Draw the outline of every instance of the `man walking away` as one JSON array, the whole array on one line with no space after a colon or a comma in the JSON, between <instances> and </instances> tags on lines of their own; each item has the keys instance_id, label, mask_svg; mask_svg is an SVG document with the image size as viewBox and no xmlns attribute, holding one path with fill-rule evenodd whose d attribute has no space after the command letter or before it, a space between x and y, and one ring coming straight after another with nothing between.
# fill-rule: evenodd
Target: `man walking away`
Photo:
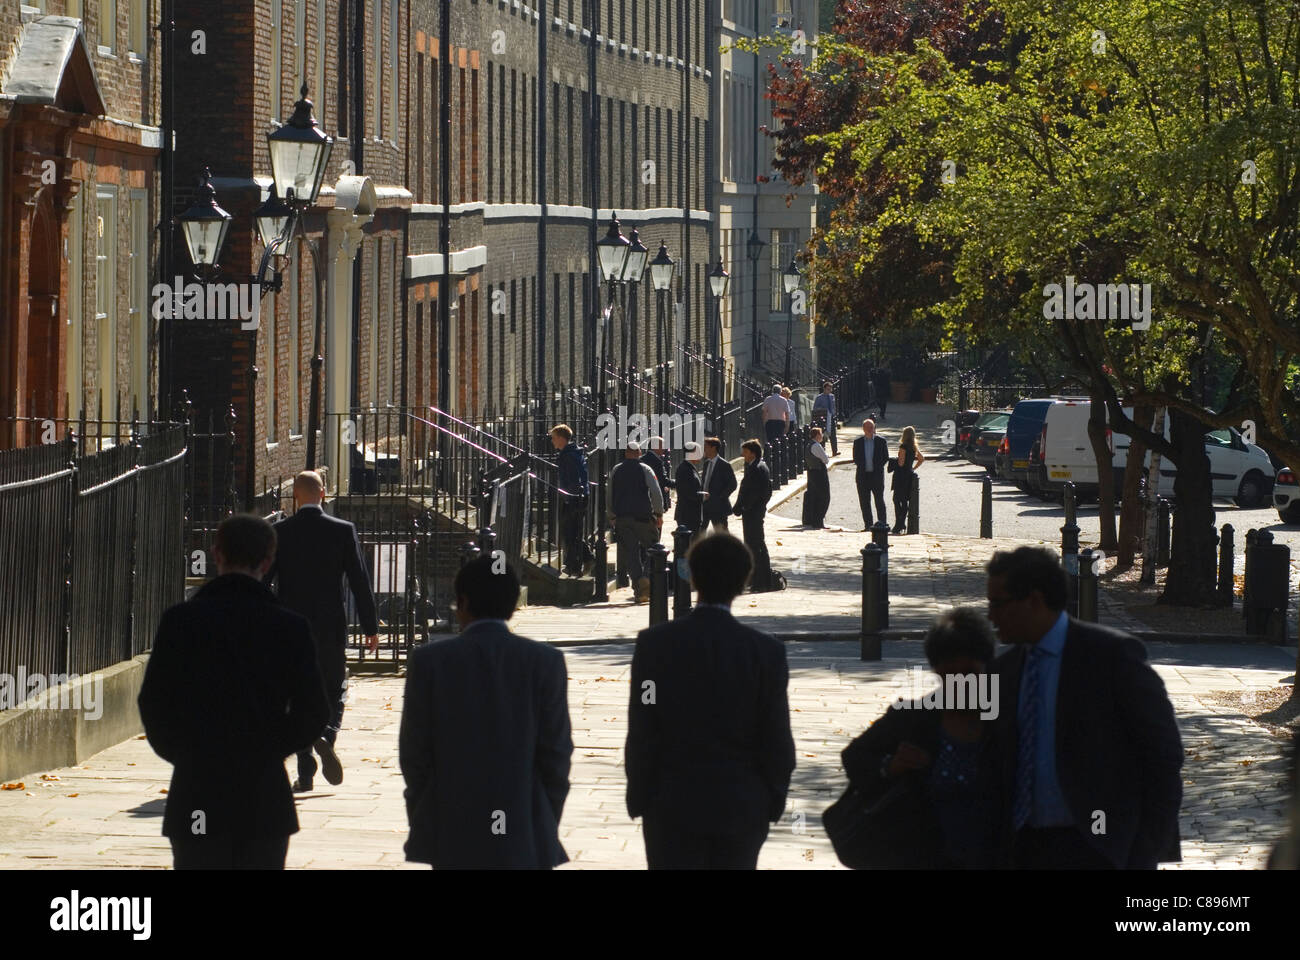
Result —
<instances>
[{"instance_id":1,"label":"man walking away","mask_svg":"<svg viewBox=\"0 0 1300 960\"><path fill-rule=\"evenodd\" d=\"M761 408L761 415L764 423L765 439L770 443L787 431L790 415L790 408L783 398L781 385L775 384L771 395L763 401Z\"/></svg>"},{"instance_id":2,"label":"man walking away","mask_svg":"<svg viewBox=\"0 0 1300 960\"><path fill-rule=\"evenodd\" d=\"M617 538L618 565L626 570L634 587L637 603L649 603L650 581L644 567L642 550L658 542L662 526L663 502L658 480L651 468L641 461L640 444L629 440L624 460L615 467L610 476L610 491L607 507L607 519Z\"/></svg>"},{"instance_id":3,"label":"man walking away","mask_svg":"<svg viewBox=\"0 0 1300 960\"><path fill-rule=\"evenodd\" d=\"M675 485L670 476L669 457L666 448L664 438L657 436L650 438L647 445L649 449L643 452L643 460L654 472L658 481L663 499L663 504L665 513L671 506L671 499L668 490Z\"/></svg>"},{"instance_id":4,"label":"man walking away","mask_svg":"<svg viewBox=\"0 0 1300 960\"><path fill-rule=\"evenodd\" d=\"M304 471L295 478L293 491L296 513L274 524L279 548L266 582L276 582L279 599L289 609L309 619L332 716L313 746L321 759L321 769L328 783L336 785L342 782L343 771L334 749L347 697L346 650L348 627L343 581L346 576L372 654L378 647L378 623L375 603L354 525L323 513L324 483L316 471ZM310 748L299 751L296 792L312 791L317 765Z\"/></svg>"},{"instance_id":5,"label":"man walking away","mask_svg":"<svg viewBox=\"0 0 1300 960\"><path fill-rule=\"evenodd\" d=\"M557 468L560 504L560 526L563 570L571 576L586 576L594 565L594 556L586 544L583 535L589 489L586 457L581 445L575 442L572 429L566 424L559 424L550 431L551 442L557 451Z\"/></svg>"},{"instance_id":6,"label":"man walking away","mask_svg":"<svg viewBox=\"0 0 1300 960\"><path fill-rule=\"evenodd\" d=\"M891 390L891 374L887 367L882 366L873 372L873 383L879 407L879 422L885 422L885 413Z\"/></svg>"},{"instance_id":7,"label":"man walking away","mask_svg":"<svg viewBox=\"0 0 1300 960\"><path fill-rule=\"evenodd\" d=\"M628 734L625 746L628 815L641 818L649 869L754 869L770 824L782 816L795 757L787 697L788 669L784 647L776 638L743 625L729 612L732 601L742 593L753 563L748 550L734 537L724 534L707 537L693 546L686 557L699 602L687 618L661 624L639 633L632 664Z\"/></svg>"},{"instance_id":8,"label":"man walking away","mask_svg":"<svg viewBox=\"0 0 1300 960\"><path fill-rule=\"evenodd\" d=\"M702 488L704 528L712 524L714 531L727 532L727 519L731 512L730 494L736 490L737 484L734 472L729 462L721 457L721 440L712 436L704 441L704 452Z\"/></svg>"},{"instance_id":9,"label":"man walking away","mask_svg":"<svg viewBox=\"0 0 1300 960\"><path fill-rule=\"evenodd\" d=\"M863 436L854 440L853 448L853 460L856 466L855 478L859 502L865 530L869 531L873 525L872 502L873 498L881 521L887 522L884 494L884 479L889 458L889 451L884 438L876 436L874 420L868 419L862 423Z\"/></svg>"},{"instance_id":10,"label":"man walking away","mask_svg":"<svg viewBox=\"0 0 1300 960\"><path fill-rule=\"evenodd\" d=\"M832 385L830 381L825 381L822 386L822 392L815 398L813 406L815 419L818 411L823 411L825 419L824 430L824 435L829 437L832 450L832 456L838 456L836 417L836 399L832 391Z\"/></svg>"},{"instance_id":11,"label":"man walking away","mask_svg":"<svg viewBox=\"0 0 1300 960\"><path fill-rule=\"evenodd\" d=\"M741 517L744 542L752 554L754 567L751 582L751 592L764 592L772 589L772 578L769 555L765 544L764 523L767 506L772 493L769 467L762 459L762 447L758 439L751 439L742 444L742 455L746 463L733 514Z\"/></svg>"},{"instance_id":12,"label":"man walking away","mask_svg":"<svg viewBox=\"0 0 1300 960\"><path fill-rule=\"evenodd\" d=\"M139 712L151 747L174 767L161 832L171 840L175 869L283 869L290 837L299 827L284 760L317 740L330 715L308 621L283 607L262 581L275 556L276 536L270 524L252 515L236 515L220 523L213 552L219 574L190 600L166 610L160 620L138 700Z\"/></svg>"},{"instance_id":13,"label":"man walking away","mask_svg":"<svg viewBox=\"0 0 1300 960\"><path fill-rule=\"evenodd\" d=\"M785 432L793 432L797 427L797 408L794 401L792 392L789 387L783 387L781 393L787 405L789 417Z\"/></svg>"},{"instance_id":14,"label":"man walking away","mask_svg":"<svg viewBox=\"0 0 1300 960\"><path fill-rule=\"evenodd\" d=\"M701 495L702 488L699 467L703 454L701 445L691 440L685 444L685 458L676 471L675 485L678 495L674 518L677 523L692 531L692 540L698 539L703 533L704 524L702 512L703 502Z\"/></svg>"},{"instance_id":15,"label":"man walking away","mask_svg":"<svg viewBox=\"0 0 1300 960\"><path fill-rule=\"evenodd\" d=\"M572 749L565 658L557 648L513 634L506 625L518 603L521 585L513 568L485 554L461 568L453 582L460 635L427 643L413 650L409 662L399 738L399 763L406 785L404 795L411 833L404 847L407 859L445 869L519 868L548 869L568 860L559 839L558 825L568 791Z\"/></svg>"},{"instance_id":16,"label":"man walking away","mask_svg":"<svg viewBox=\"0 0 1300 960\"><path fill-rule=\"evenodd\" d=\"M810 528L822 528L830 502L830 494L828 470L829 458L821 442L823 433L819 427L813 427L810 431L811 438L806 456L806 463L808 483L804 498L802 524Z\"/></svg>"},{"instance_id":17,"label":"man walking away","mask_svg":"<svg viewBox=\"0 0 1300 960\"><path fill-rule=\"evenodd\" d=\"M1183 751L1172 704L1140 641L1128 633L1073 619L1066 612L1067 577L1052 551L1028 546L995 553L987 566L989 614L1001 637L1014 648L996 659L991 670L1000 677L1001 706L994 728L1009 808L1003 811L1003 861L1022 869L1155 869L1159 862L1180 860L1178 817L1181 800Z\"/></svg>"}]
</instances>

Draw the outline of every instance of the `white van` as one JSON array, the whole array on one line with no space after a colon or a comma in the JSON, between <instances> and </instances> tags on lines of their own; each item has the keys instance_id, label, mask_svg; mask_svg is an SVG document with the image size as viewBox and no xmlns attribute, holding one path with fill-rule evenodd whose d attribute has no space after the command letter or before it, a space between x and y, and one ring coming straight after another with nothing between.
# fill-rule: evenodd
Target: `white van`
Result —
<instances>
[{"instance_id":1,"label":"white van","mask_svg":"<svg viewBox=\"0 0 1300 960\"><path fill-rule=\"evenodd\" d=\"M1039 443L1042 456L1040 479L1044 489L1060 493L1066 481L1073 482L1080 497L1096 497L1099 488L1096 461L1087 431L1091 403L1086 400L1057 402L1048 410ZM1206 432L1205 448L1209 461L1214 499L1233 500L1240 506L1249 508L1268 504L1274 474L1268 454L1254 444L1247 444L1235 428L1223 428ZM1117 492L1121 488L1130 438L1122 434L1112 434L1108 427L1107 442L1110 447ZM1162 456L1159 489L1160 496L1172 496L1177 466ZM1163 434L1169 439L1169 419L1166 415ZM1123 407L1126 416L1132 416L1132 407ZM1143 465L1150 467L1149 450Z\"/></svg>"}]
</instances>

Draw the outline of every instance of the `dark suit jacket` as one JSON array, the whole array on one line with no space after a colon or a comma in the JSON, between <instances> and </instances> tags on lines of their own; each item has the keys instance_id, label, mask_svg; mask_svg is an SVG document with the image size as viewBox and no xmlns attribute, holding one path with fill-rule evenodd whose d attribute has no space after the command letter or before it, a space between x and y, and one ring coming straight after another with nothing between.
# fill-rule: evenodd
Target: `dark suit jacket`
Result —
<instances>
[{"instance_id":1,"label":"dark suit jacket","mask_svg":"<svg viewBox=\"0 0 1300 960\"><path fill-rule=\"evenodd\" d=\"M871 489L884 491L884 477L889 456L888 444L878 433L873 439L873 452L872 469L870 473L865 472L865 437L859 437L854 440L853 449L853 460L857 467L856 478L868 480Z\"/></svg>"},{"instance_id":2,"label":"dark suit jacket","mask_svg":"<svg viewBox=\"0 0 1300 960\"><path fill-rule=\"evenodd\" d=\"M1056 756L1059 785L1078 828L1093 847L1121 869L1154 869L1157 863L1181 860L1178 817L1182 794L1183 751L1174 711L1161 680L1147 662L1147 651L1137 638L1113 629L1071 619L1063 652L1057 697ZM1002 795L1014 798L1017 745L1016 715L1020 684L1027 648L1019 645L995 659L992 670L1000 675L1000 715L994 722L1005 780ZM1104 814L1106 833L1092 833L1097 810ZM1006 803L1007 837L1010 833L1011 803Z\"/></svg>"},{"instance_id":3,"label":"dark suit jacket","mask_svg":"<svg viewBox=\"0 0 1300 960\"><path fill-rule=\"evenodd\" d=\"M759 459L746 465L735 504L734 513L739 516L754 515L763 516L766 512L766 506L772 496L772 488L769 469L765 460Z\"/></svg>"},{"instance_id":4,"label":"dark suit jacket","mask_svg":"<svg viewBox=\"0 0 1300 960\"><path fill-rule=\"evenodd\" d=\"M711 495L703 504L704 519L709 520L720 519L725 520L731 512L732 504L729 496L738 486L731 464L719 454L715 460L707 491ZM709 460L701 460L700 470L701 478L706 474Z\"/></svg>"},{"instance_id":5,"label":"dark suit jacket","mask_svg":"<svg viewBox=\"0 0 1300 960\"><path fill-rule=\"evenodd\" d=\"M355 601L360 621L366 635L378 633L376 607L355 528L352 523L327 515L318 506L303 506L294 514L274 524L277 540L276 559L267 577L267 582L277 581L277 594L284 606L308 618L317 644L346 645L348 624L343 582L345 575Z\"/></svg>"},{"instance_id":6,"label":"dark suit jacket","mask_svg":"<svg viewBox=\"0 0 1300 960\"><path fill-rule=\"evenodd\" d=\"M400 732L400 766L406 782L405 799L411 833L405 847L408 860L429 863L438 868L549 868L568 860L558 836L558 824L567 794L572 749L565 660L559 649L515 635L503 623L479 621L457 636L420 645L410 657Z\"/></svg>"},{"instance_id":7,"label":"dark suit jacket","mask_svg":"<svg viewBox=\"0 0 1300 960\"><path fill-rule=\"evenodd\" d=\"M163 835L193 837L194 811L204 811L207 836L283 837L299 830L284 759L314 743L330 716L308 622L284 608L264 585L243 574L226 574L208 583L190 600L166 610L159 624L137 703L151 747L174 767L163 822Z\"/></svg>"},{"instance_id":8,"label":"dark suit jacket","mask_svg":"<svg viewBox=\"0 0 1300 960\"><path fill-rule=\"evenodd\" d=\"M724 834L750 831L782 816L795 757L787 697L788 671L784 647L776 638L743 625L722 608L697 606L686 619L664 623L640 632L633 657L628 732L625 755L629 816L653 816L681 825L693 832Z\"/></svg>"},{"instance_id":9,"label":"dark suit jacket","mask_svg":"<svg viewBox=\"0 0 1300 960\"><path fill-rule=\"evenodd\" d=\"M702 502L699 496L701 489L701 476L691 461L684 460L679 466L676 472L676 488L678 496L674 517L677 522L693 531L697 531L702 527L701 516Z\"/></svg>"}]
</instances>

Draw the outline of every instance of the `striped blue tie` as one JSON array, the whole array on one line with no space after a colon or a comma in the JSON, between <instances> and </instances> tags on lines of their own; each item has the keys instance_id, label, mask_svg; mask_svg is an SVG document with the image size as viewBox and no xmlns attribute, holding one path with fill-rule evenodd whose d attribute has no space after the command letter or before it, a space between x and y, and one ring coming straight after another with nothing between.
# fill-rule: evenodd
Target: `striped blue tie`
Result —
<instances>
[{"instance_id":1,"label":"striped blue tie","mask_svg":"<svg viewBox=\"0 0 1300 960\"><path fill-rule=\"evenodd\" d=\"M1018 743L1015 791L1013 807L1013 827L1018 831L1030 818L1033 807L1033 790L1035 767L1039 679L1039 660L1036 647L1030 651L1026 659L1022 675L1024 694L1023 707L1017 717Z\"/></svg>"}]
</instances>

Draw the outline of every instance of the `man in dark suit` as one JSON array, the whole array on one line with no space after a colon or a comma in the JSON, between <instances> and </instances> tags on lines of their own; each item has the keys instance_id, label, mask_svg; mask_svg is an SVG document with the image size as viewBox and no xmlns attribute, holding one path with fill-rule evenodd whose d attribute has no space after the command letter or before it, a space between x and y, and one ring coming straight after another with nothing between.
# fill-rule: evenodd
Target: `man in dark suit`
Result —
<instances>
[{"instance_id":1,"label":"man in dark suit","mask_svg":"<svg viewBox=\"0 0 1300 960\"><path fill-rule=\"evenodd\" d=\"M765 516L772 491L769 467L762 458L762 447L758 439L751 439L742 444L742 455L746 463L733 513L742 518L743 540L753 556L754 568L750 583L752 592L763 592L771 589L771 579L770 558L765 544L764 527Z\"/></svg>"},{"instance_id":2,"label":"man in dark suit","mask_svg":"<svg viewBox=\"0 0 1300 960\"><path fill-rule=\"evenodd\" d=\"M276 581L279 600L289 609L309 619L320 666L332 713L316 742L298 753L298 778L293 787L296 793L311 791L317 766L311 747L320 755L322 772L330 784L342 783L342 768L334 749L347 695L346 647L348 628L343 581L346 576L372 654L378 647L378 623L375 603L354 525L323 512L324 484L316 471L303 471L294 479L295 514L274 524L279 548L266 582Z\"/></svg>"},{"instance_id":3,"label":"man in dark suit","mask_svg":"<svg viewBox=\"0 0 1300 960\"><path fill-rule=\"evenodd\" d=\"M702 490L699 466L703 455L701 445L692 441L685 443L685 455L676 472L675 485L678 495L674 518L677 523L692 531L694 540L703 535L702 500L700 495Z\"/></svg>"},{"instance_id":4,"label":"man in dark suit","mask_svg":"<svg viewBox=\"0 0 1300 960\"><path fill-rule=\"evenodd\" d=\"M1000 709L994 728L1004 775L1002 795L1011 801L1004 818L1004 860L1024 869L1154 869L1159 862L1181 859L1177 817L1181 800L1183 751L1173 708L1141 642L1129 634L1070 618L1066 612L1067 577L1051 551L1033 546L995 553L987 568L990 618L1012 650L997 658L992 669L1000 678Z\"/></svg>"},{"instance_id":5,"label":"man in dark suit","mask_svg":"<svg viewBox=\"0 0 1300 960\"><path fill-rule=\"evenodd\" d=\"M284 762L289 755L313 744L330 714L307 620L285 609L261 581L275 557L276 541L271 525L252 515L235 515L219 525L213 553L219 575L189 600L166 611L160 621L137 703L150 746L174 767L161 832L171 840L175 869L283 869L290 837L299 827Z\"/></svg>"},{"instance_id":6,"label":"man in dark suit","mask_svg":"<svg viewBox=\"0 0 1300 960\"><path fill-rule=\"evenodd\" d=\"M642 455L642 459L652 470L658 479L663 499L663 505L665 513L671 506L671 498L668 491L674 484L669 474L669 458L663 437L656 436L650 438Z\"/></svg>"},{"instance_id":7,"label":"man in dark suit","mask_svg":"<svg viewBox=\"0 0 1300 960\"><path fill-rule=\"evenodd\" d=\"M727 520L732 508L730 494L738 488L734 472L728 461L721 457L721 441L714 436L704 440L704 457L702 468L703 529L707 529L711 523L714 530L724 532L728 529Z\"/></svg>"},{"instance_id":8,"label":"man in dark suit","mask_svg":"<svg viewBox=\"0 0 1300 960\"><path fill-rule=\"evenodd\" d=\"M872 378L872 383L879 406L879 420L884 423L886 410L890 397L892 383L890 370L883 366L874 371Z\"/></svg>"},{"instance_id":9,"label":"man in dark suit","mask_svg":"<svg viewBox=\"0 0 1300 960\"><path fill-rule=\"evenodd\" d=\"M687 618L661 624L639 633L632 664L629 721L625 753L628 815L641 818L649 868L653 869L712 868L754 869L770 823L781 818L795 758L787 697L788 669L783 645L776 638L740 624L730 613L730 604L743 590L753 564L746 546L728 534L706 537L691 548L687 558L699 602Z\"/></svg>"},{"instance_id":10,"label":"man in dark suit","mask_svg":"<svg viewBox=\"0 0 1300 960\"><path fill-rule=\"evenodd\" d=\"M558 824L567 794L572 748L564 655L556 648L512 634L507 625L518 603L520 584L512 566L485 554L461 568L454 582L460 635L419 646L410 657L400 732L399 761L406 782L405 799L411 833L405 847L407 859L449 869L494 868L548 869L568 860L558 836Z\"/></svg>"},{"instance_id":11,"label":"man in dark suit","mask_svg":"<svg viewBox=\"0 0 1300 960\"><path fill-rule=\"evenodd\" d=\"M884 494L884 481L889 453L886 440L876 435L874 420L868 419L862 423L863 436L853 440L853 460L856 465L855 479L860 507L865 529L869 531L873 525L872 502L873 497L880 521L887 521Z\"/></svg>"},{"instance_id":12,"label":"man in dark suit","mask_svg":"<svg viewBox=\"0 0 1300 960\"><path fill-rule=\"evenodd\" d=\"M595 558L583 540L583 526L586 518L588 489L588 475L586 457L581 445L575 441L572 429L566 424L559 424L550 430L550 437L557 454L557 470L562 556L564 571L575 577L583 576L594 567Z\"/></svg>"}]
</instances>

